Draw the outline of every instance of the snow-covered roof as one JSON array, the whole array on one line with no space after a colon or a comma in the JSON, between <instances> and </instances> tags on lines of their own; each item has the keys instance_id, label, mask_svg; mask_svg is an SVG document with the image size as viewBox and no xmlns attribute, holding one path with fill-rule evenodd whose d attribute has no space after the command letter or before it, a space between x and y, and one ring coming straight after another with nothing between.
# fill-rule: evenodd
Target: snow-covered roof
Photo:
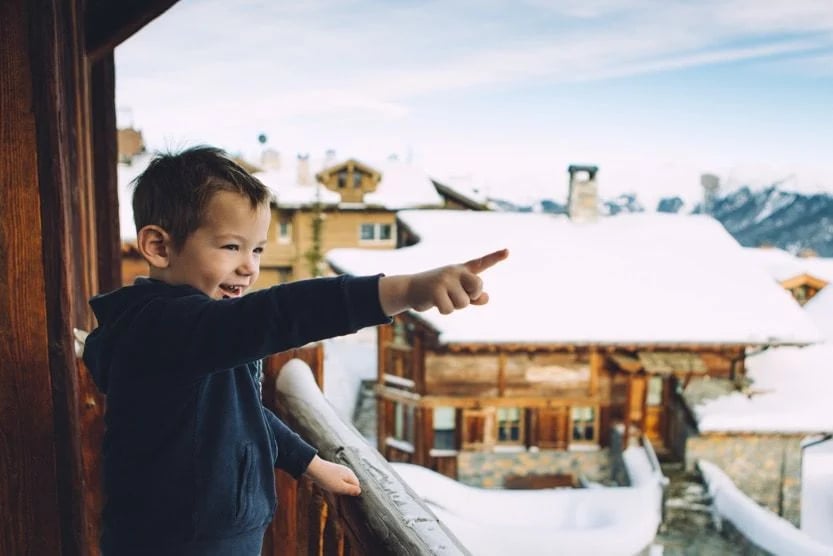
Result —
<instances>
[{"instance_id":1,"label":"snow-covered roof","mask_svg":"<svg viewBox=\"0 0 833 556\"><path fill-rule=\"evenodd\" d=\"M746 248L745 251L749 257L761 265L779 282L805 274L813 276L829 282L833 282L833 258L819 257L798 257L783 249L772 247L765 248Z\"/></svg>"},{"instance_id":2,"label":"snow-covered roof","mask_svg":"<svg viewBox=\"0 0 833 556\"><path fill-rule=\"evenodd\" d=\"M442 205L442 200L428 175L421 168L394 158L376 162L362 163L380 173L381 179L375 192L365 193L364 200L365 204L379 206L392 210L430 206L438 207ZM316 202L316 194L320 195L320 201L326 205L338 205L342 196L317 183L315 176L318 172L344 162L331 159L308 159L308 176L307 183L299 183L299 160L295 158L282 162L279 169L270 169L255 174L275 195L279 206L290 208L308 206Z\"/></svg>"},{"instance_id":3,"label":"snow-covered roof","mask_svg":"<svg viewBox=\"0 0 833 556\"><path fill-rule=\"evenodd\" d=\"M745 257L742 249L718 222L708 217L661 214L634 214L601 219L591 224L577 224L562 215L457 211L401 211L398 219L421 238L417 245L385 252L356 249L332 249L326 258L338 269L355 274L413 272L477 257L506 246L511 251L508 259L483 273L485 289L490 295L490 304L442 316L435 309L419 315L439 332L442 343L540 343L657 345L664 344L804 344L816 341L820 335L796 302L758 266Z\"/></svg>"},{"instance_id":4,"label":"snow-covered roof","mask_svg":"<svg viewBox=\"0 0 833 556\"><path fill-rule=\"evenodd\" d=\"M827 339L824 343L803 348L791 347L774 348L746 358L747 376L752 380L749 393L735 392L696 404L693 409L701 432L719 432L798 433L833 432L833 413L830 409L830 401L833 390L833 288L826 287L806 304L804 309ZM697 387L695 380L689 387Z\"/></svg>"}]
</instances>

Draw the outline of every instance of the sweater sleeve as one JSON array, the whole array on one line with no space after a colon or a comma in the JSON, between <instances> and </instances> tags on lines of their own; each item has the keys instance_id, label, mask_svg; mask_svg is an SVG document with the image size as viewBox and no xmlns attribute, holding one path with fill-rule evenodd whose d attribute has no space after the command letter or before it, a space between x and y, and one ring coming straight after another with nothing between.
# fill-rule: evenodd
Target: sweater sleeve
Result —
<instances>
[{"instance_id":1,"label":"sweater sleeve","mask_svg":"<svg viewBox=\"0 0 833 556\"><path fill-rule=\"evenodd\" d=\"M296 479L304 473L312 459L317 454L317 450L307 443L296 433L292 430L272 412L268 409L264 408L269 424L273 431L278 445L277 456L274 466L287 472Z\"/></svg>"},{"instance_id":2,"label":"sweater sleeve","mask_svg":"<svg viewBox=\"0 0 833 556\"><path fill-rule=\"evenodd\" d=\"M351 333L368 326L391 322L383 312L379 298L379 280L382 275L362 277L343 275L332 278L317 278L279 285L250 293L238 299L214 300L204 295L192 295L166 300L161 310L149 312L154 320L144 325L153 332L152 343L159 353L178 354L193 372L204 373L229 368L310 342Z\"/></svg>"}]
</instances>

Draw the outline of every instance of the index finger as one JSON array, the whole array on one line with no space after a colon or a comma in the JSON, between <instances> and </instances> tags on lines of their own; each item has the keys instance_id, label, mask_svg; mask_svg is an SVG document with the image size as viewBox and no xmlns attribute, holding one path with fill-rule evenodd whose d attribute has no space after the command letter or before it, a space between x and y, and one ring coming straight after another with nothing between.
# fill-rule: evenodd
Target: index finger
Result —
<instances>
[{"instance_id":1,"label":"index finger","mask_svg":"<svg viewBox=\"0 0 833 556\"><path fill-rule=\"evenodd\" d=\"M508 249L502 249L488 254L482 257L467 261L464 265L470 272L477 274L493 266L499 262L507 258L509 253Z\"/></svg>"}]
</instances>

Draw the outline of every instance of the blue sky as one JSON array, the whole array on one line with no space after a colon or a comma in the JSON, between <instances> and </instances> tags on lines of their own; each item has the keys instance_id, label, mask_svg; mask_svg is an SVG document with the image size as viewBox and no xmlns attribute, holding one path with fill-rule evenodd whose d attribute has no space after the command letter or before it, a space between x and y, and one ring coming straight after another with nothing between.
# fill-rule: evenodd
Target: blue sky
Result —
<instances>
[{"instance_id":1,"label":"blue sky","mask_svg":"<svg viewBox=\"0 0 833 556\"><path fill-rule=\"evenodd\" d=\"M636 190L648 206L658 197L677 194L693 200L699 193L699 173L713 172L730 188L743 183L758 185L785 178L788 188L833 191L833 7L828 0L563 0L329 1L182 0L116 50L118 117L142 130L151 149L208 142L253 157L258 152L257 134L266 133L270 145L290 157L301 151L315 156L333 147L340 157L355 157L371 161L396 153L441 178L465 179L494 195L519 199L542 196L560 199L566 195L566 166L571 163L599 164L599 184L603 197Z\"/></svg>"}]
</instances>

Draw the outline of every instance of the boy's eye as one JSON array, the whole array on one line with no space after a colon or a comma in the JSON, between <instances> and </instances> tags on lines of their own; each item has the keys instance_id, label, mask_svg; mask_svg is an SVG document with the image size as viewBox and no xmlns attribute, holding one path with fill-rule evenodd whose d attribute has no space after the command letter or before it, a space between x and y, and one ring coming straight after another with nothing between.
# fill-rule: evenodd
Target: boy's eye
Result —
<instances>
[{"instance_id":1,"label":"boy's eye","mask_svg":"<svg viewBox=\"0 0 833 556\"><path fill-rule=\"evenodd\" d=\"M230 245L225 245L221 248L234 251L238 251L239 250L239 246L232 244L228 244Z\"/></svg>"},{"instance_id":2,"label":"boy's eye","mask_svg":"<svg viewBox=\"0 0 833 556\"><path fill-rule=\"evenodd\" d=\"M254 253L258 254L262 254L264 250L264 248L262 247L257 247L254 249Z\"/></svg>"}]
</instances>

